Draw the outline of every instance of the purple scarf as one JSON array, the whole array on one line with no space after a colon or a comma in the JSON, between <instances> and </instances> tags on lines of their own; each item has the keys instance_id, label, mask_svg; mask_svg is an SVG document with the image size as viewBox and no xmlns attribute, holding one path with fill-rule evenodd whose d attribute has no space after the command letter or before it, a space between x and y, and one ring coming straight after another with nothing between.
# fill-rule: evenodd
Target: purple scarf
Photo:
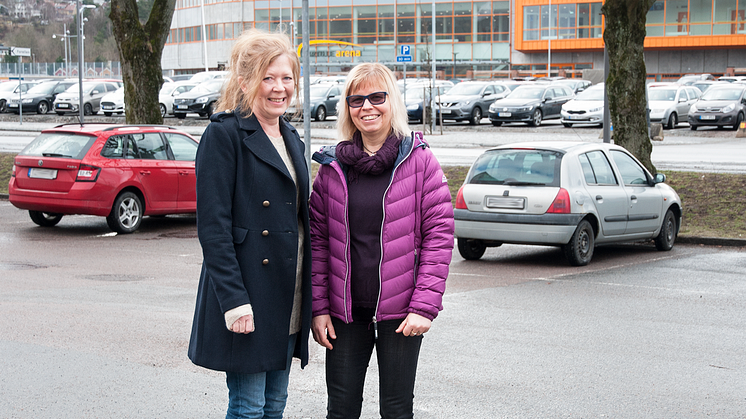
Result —
<instances>
[{"instance_id":1,"label":"purple scarf","mask_svg":"<svg viewBox=\"0 0 746 419\"><path fill-rule=\"evenodd\" d=\"M355 182L360 174L378 175L391 168L394 164L399 152L400 139L393 135L389 135L383 145L374 155L370 156L363 150L363 144L360 132L356 132L353 136L352 140L343 141L337 144L336 149L336 155L339 161L349 167L348 177L350 182Z\"/></svg>"}]
</instances>

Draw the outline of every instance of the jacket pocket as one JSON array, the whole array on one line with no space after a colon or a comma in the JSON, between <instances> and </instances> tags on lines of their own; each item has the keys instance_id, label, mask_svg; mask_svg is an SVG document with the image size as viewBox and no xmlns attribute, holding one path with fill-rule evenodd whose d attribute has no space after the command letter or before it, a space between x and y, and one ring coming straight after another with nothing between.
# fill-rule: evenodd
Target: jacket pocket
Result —
<instances>
[{"instance_id":1,"label":"jacket pocket","mask_svg":"<svg viewBox=\"0 0 746 419\"><path fill-rule=\"evenodd\" d=\"M233 226L232 229L233 243L235 244L239 244L243 243L247 235L248 231L249 230L241 227Z\"/></svg>"}]
</instances>

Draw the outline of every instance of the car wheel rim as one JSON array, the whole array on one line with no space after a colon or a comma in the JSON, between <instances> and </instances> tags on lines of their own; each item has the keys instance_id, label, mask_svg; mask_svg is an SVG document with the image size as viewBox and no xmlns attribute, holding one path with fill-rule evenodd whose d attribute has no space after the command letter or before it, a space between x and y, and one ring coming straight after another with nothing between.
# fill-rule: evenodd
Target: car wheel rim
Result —
<instances>
[{"instance_id":1,"label":"car wheel rim","mask_svg":"<svg viewBox=\"0 0 746 419\"><path fill-rule=\"evenodd\" d=\"M128 198L123 200L121 206L120 204L119 219L121 224L128 229L134 227L139 219L139 207L134 199Z\"/></svg>"},{"instance_id":2,"label":"car wheel rim","mask_svg":"<svg viewBox=\"0 0 746 419\"><path fill-rule=\"evenodd\" d=\"M674 224L673 220L669 217L666 224L666 238L668 243L670 243L673 241L674 233Z\"/></svg>"},{"instance_id":3,"label":"car wheel rim","mask_svg":"<svg viewBox=\"0 0 746 419\"><path fill-rule=\"evenodd\" d=\"M578 238L578 249L580 254L584 257L588 255L590 248L590 241L589 236L587 231L583 230Z\"/></svg>"}]
</instances>

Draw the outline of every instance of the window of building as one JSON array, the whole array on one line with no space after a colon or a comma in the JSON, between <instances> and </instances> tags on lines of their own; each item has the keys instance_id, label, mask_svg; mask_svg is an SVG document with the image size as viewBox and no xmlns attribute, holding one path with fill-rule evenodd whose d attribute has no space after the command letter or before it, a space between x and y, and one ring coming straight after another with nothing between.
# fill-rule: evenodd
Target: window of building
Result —
<instances>
[{"instance_id":1,"label":"window of building","mask_svg":"<svg viewBox=\"0 0 746 419\"><path fill-rule=\"evenodd\" d=\"M353 24L355 27L353 32L355 33L357 39L354 42L361 44L371 44L375 43L377 36L376 6L356 6L353 11L355 18Z\"/></svg>"},{"instance_id":2,"label":"window of building","mask_svg":"<svg viewBox=\"0 0 746 419\"><path fill-rule=\"evenodd\" d=\"M394 17L395 13L395 9L394 5L378 5L378 42L386 42L395 41L396 23Z\"/></svg>"},{"instance_id":3,"label":"window of building","mask_svg":"<svg viewBox=\"0 0 746 419\"><path fill-rule=\"evenodd\" d=\"M329 7L329 37L335 40L345 42L353 42L352 31L352 11L350 6L344 7Z\"/></svg>"}]
</instances>

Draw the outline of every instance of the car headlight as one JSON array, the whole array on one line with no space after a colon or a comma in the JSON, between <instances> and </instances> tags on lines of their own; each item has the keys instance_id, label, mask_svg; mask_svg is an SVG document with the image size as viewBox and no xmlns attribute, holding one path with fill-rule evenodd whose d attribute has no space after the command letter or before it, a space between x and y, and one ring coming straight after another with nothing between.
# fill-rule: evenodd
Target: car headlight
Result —
<instances>
[{"instance_id":1,"label":"car headlight","mask_svg":"<svg viewBox=\"0 0 746 419\"><path fill-rule=\"evenodd\" d=\"M465 107L469 105L472 102L469 100L466 101L458 104L457 106L461 107Z\"/></svg>"},{"instance_id":2,"label":"car headlight","mask_svg":"<svg viewBox=\"0 0 746 419\"><path fill-rule=\"evenodd\" d=\"M728 113L731 112L735 109L735 105L733 102L722 109L723 114L724 113Z\"/></svg>"},{"instance_id":3,"label":"car headlight","mask_svg":"<svg viewBox=\"0 0 746 419\"><path fill-rule=\"evenodd\" d=\"M208 101L209 97L201 97L197 99L196 98L195 103L206 103Z\"/></svg>"},{"instance_id":4,"label":"car headlight","mask_svg":"<svg viewBox=\"0 0 746 419\"><path fill-rule=\"evenodd\" d=\"M492 112L496 112L498 107L499 106L495 103L494 103L489 106L489 111Z\"/></svg>"},{"instance_id":5,"label":"car headlight","mask_svg":"<svg viewBox=\"0 0 746 419\"><path fill-rule=\"evenodd\" d=\"M411 104L407 106L407 110L409 110L413 111L419 109L420 105L418 104Z\"/></svg>"},{"instance_id":6,"label":"car headlight","mask_svg":"<svg viewBox=\"0 0 746 419\"><path fill-rule=\"evenodd\" d=\"M603 106L599 106L601 107L597 107L589 110L588 112L592 113L601 111L603 110Z\"/></svg>"},{"instance_id":7,"label":"car headlight","mask_svg":"<svg viewBox=\"0 0 746 419\"><path fill-rule=\"evenodd\" d=\"M534 105L530 105L532 106L519 107L517 110L517 111L522 112L531 111L534 109Z\"/></svg>"},{"instance_id":8,"label":"car headlight","mask_svg":"<svg viewBox=\"0 0 746 419\"><path fill-rule=\"evenodd\" d=\"M24 99L23 98L22 103L26 104L34 102L33 101L33 99Z\"/></svg>"},{"instance_id":9,"label":"car headlight","mask_svg":"<svg viewBox=\"0 0 746 419\"><path fill-rule=\"evenodd\" d=\"M698 109L696 104L693 104L690 108L688 113L691 114L698 112Z\"/></svg>"}]
</instances>

